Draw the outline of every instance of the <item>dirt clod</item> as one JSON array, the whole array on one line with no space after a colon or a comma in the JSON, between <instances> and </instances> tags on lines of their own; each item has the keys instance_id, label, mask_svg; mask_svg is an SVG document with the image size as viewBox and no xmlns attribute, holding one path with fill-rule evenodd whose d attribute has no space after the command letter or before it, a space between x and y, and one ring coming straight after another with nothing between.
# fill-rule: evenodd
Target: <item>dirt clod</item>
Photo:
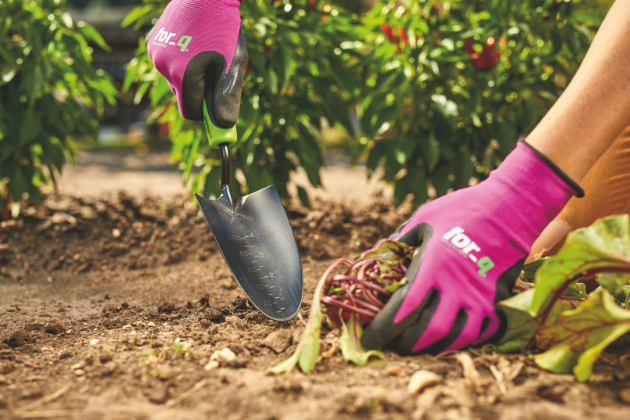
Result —
<instances>
[{"instance_id":1,"label":"dirt clod","mask_svg":"<svg viewBox=\"0 0 630 420\"><path fill-rule=\"evenodd\" d=\"M28 337L28 335L25 330L19 329L12 332L4 341L5 343L14 348L22 346L25 344Z\"/></svg>"},{"instance_id":2,"label":"dirt clod","mask_svg":"<svg viewBox=\"0 0 630 420\"><path fill-rule=\"evenodd\" d=\"M156 404L164 404L168 399L168 389L166 385L161 384L157 384L149 393L149 400Z\"/></svg>"},{"instance_id":3,"label":"dirt clod","mask_svg":"<svg viewBox=\"0 0 630 420\"><path fill-rule=\"evenodd\" d=\"M15 370L15 366L13 363L9 362L0 362L0 374L8 374L14 371Z\"/></svg>"},{"instance_id":4,"label":"dirt clod","mask_svg":"<svg viewBox=\"0 0 630 420\"><path fill-rule=\"evenodd\" d=\"M620 400L626 404L630 404L630 388L626 388L619 391L619 396Z\"/></svg>"},{"instance_id":5,"label":"dirt clod","mask_svg":"<svg viewBox=\"0 0 630 420\"><path fill-rule=\"evenodd\" d=\"M239 310L243 310L247 308L247 301L244 297L238 296L232 300L231 304L234 310L237 311Z\"/></svg>"},{"instance_id":6,"label":"dirt clod","mask_svg":"<svg viewBox=\"0 0 630 420\"><path fill-rule=\"evenodd\" d=\"M211 321L215 323L221 323L225 321L225 316L218 309L214 308L210 308L206 310L207 318Z\"/></svg>"},{"instance_id":7,"label":"dirt clod","mask_svg":"<svg viewBox=\"0 0 630 420\"><path fill-rule=\"evenodd\" d=\"M65 329L63 325L60 321L56 320L52 320L45 325L44 329L46 333L53 334L59 334L64 333Z\"/></svg>"}]
</instances>

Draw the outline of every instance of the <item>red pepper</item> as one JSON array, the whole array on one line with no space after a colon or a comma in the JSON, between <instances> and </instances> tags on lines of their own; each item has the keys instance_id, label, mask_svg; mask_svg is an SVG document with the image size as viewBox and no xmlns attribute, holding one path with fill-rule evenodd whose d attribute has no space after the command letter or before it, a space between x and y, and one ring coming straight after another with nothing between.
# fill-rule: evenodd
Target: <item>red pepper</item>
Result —
<instances>
[{"instance_id":1,"label":"red pepper","mask_svg":"<svg viewBox=\"0 0 630 420\"><path fill-rule=\"evenodd\" d=\"M390 26L385 22L384 21L381 25L381 29L382 31L390 41L391 42L395 44L398 44L398 40L396 36L393 33L393 28Z\"/></svg>"},{"instance_id":2,"label":"red pepper","mask_svg":"<svg viewBox=\"0 0 630 420\"><path fill-rule=\"evenodd\" d=\"M481 52L477 52L474 47L473 39L466 39L464 46L464 48L469 57L469 59L474 66L479 70L485 71L494 68L497 64L501 55L501 52L496 50L496 43L494 37L489 37Z\"/></svg>"},{"instance_id":3,"label":"red pepper","mask_svg":"<svg viewBox=\"0 0 630 420\"><path fill-rule=\"evenodd\" d=\"M405 45L409 45L409 40L404 29L405 28L399 28L399 35L401 40Z\"/></svg>"},{"instance_id":4,"label":"red pepper","mask_svg":"<svg viewBox=\"0 0 630 420\"><path fill-rule=\"evenodd\" d=\"M315 10L315 0L308 0L309 7L309 11L312 12L316 11Z\"/></svg>"}]
</instances>

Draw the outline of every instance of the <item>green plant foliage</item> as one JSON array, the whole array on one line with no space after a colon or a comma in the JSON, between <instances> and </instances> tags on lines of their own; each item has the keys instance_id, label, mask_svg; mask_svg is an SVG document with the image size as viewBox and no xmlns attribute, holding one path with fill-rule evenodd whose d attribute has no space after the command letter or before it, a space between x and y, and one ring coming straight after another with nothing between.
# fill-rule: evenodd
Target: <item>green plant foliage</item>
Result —
<instances>
[{"instance_id":1,"label":"green plant foliage","mask_svg":"<svg viewBox=\"0 0 630 420\"><path fill-rule=\"evenodd\" d=\"M593 365L605 348L630 330L630 311L620 307L605 289L600 289L593 293L576 309L562 313L555 323L541 327L537 334L537 341L539 348L547 350L543 353L535 356L536 363L541 367L559 373L568 373L573 371L579 381L585 381L590 377Z\"/></svg>"},{"instance_id":2,"label":"green plant foliage","mask_svg":"<svg viewBox=\"0 0 630 420\"><path fill-rule=\"evenodd\" d=\"M534 288L500 302L508 320L507 330L498 347L499 351L508 352L526 350L535 346L545 352L536 356L535 360L538 365L551 371L566 373L572 371L581 382L587 380L591 373L592 365L607 346L630 330L630 310L626 309L630 282L630 216L624 215L597 220L592 226L572 232L558 253L544 262L536 272ZM602 285L587 297L585 285L577 280L590 281L595 279Z\"/></svg>"},{"instance_id":3,"label":"green plant foliage","mask_svg":"<svg viewBox=\"0 0 630 420\"><path fill-rule=\"evenodd\" d=\"M346 283L342 286L333 281L336 276L332 276L333 271L342 264L350 266L341 277L353 277L359 281L379 286L391 293L408 281L399 270L409 265L416 248L394 240L382 240L375 245L373 249L364 252L358 260L353 263L341 257L329 266L320 279L314 293L308 320L300 341L291 357L268 369L267 373L279 374L289 372L297 365L306 373L314 369L319 357L321 325L324 319L322 303L326 304L327 324L340 329L339 345L344 360L363 367L374 359L384 359L382 351L366 349L361 342L363 331L362 324L369 322L363 313L349 312L346 318L343 313L351 307L346 304L343 309L333 304L331 300L324 299L349 295L351 287L355 290L355 296L358 300L362 293L357 293L356 284L348 287ZM340 310L335 317L335 309Z\"/></svg>"},{"instance_id":4,"label":"green plant foliage","mask_svg":"<svg viewBox=\"0 0 630 420\"><path fill-rule=\"evenodd\" d=\"M570 81L604 13L592 14L597 8L589 1L526 0L518 3L495 0L464 1L406 0L399 2L380 2L363 18L324 2L244 0L241 8L250 61L242 97L241 116L238 125L240 141L235 148L234 171L241 170L248 185L240 186L245 194L275 182L283 198L288 198L286 187L291 172L303 166L312 185L320 185L319 170L323 163L318 145L321 118L345 132L355 163L365 157L369 175L382 166L385 180L395 186L394 198L396 206L412 193L416 206L426 201L431 185L438 196L453 188L467 186L471 177L484 178L513 148L518 138L530 131ZM130 67L125 88L138 81L137 101L149 93L154 111L153 118L170 125L173 145L172 159L179 164L185 182L192 178L192 191L213 197L219 193L218 154L206 145L198 124L181 119L167 83L155 72L142 42ZM127 16L124 23L138 28L159 17L167 0L147 0ZM305 205L309 201L303 190L299 196Z\"/></svg>"},{"instance_id":5,"label":"green plant foliage","mask_svg":"<svg viewBox=\"0 0 630 420\"><path fill-rule=\"evenodd\" d=\"M18 216L23 195L27 194L30 201L37 204L41 201L40 185L51 183L55 184L55 173L60 172L65 161L73 161L75 157L74 139L81 137L93 139L98 135L98 122L87 113L86 106L102 114L105 102L114 103L116 91L108 76L92 68L90 41L102 48L109 48L95 29L87 23L74 21L64 9L66 2L59 0L28 1L24 0L1 0L0 8L0 210L10 206L14 217Z\"/></svg>"},{"instance_id":6,"label":"green plant foliage","mask_svg":"<svg viewBox=\"0 0 630 420\"><path fill-rule=\"evenodd\" d=\"M601 19L589 13L592 9L590 2L545 0L526 0L515 2L497 0L457 1L405 0L397 2L379 2L363 20L367 28L362 59L353 64L352 70L362 72L367 94L361 104L362 142L370 174L379 166L384 169L385 180L395 185L395 204L399 204L410 194L414 194L414 205L426 202L428 186L433 186L438 197L449 190L468 186L471 177L483 178L513 149L518 138L527 134L555 101L575 72Z\"/></svg>"},{"instance_id":7,"label":"green plant foliage","mask_svg":"<svg viewBox=\"0 0 630 420\"><path fill-rule=\"evenodd\" d=\"M370 360L374 358L383 359L384 355L381 351L373 350L369 350L364 347L361 342L363 331L358 314L352 314L347 322L343 323L341 327L341 335L339 339L340 348L345 361L351 362L359 366L366 366Z\"/></svg>"},{"instance_id":8,"label":"green plant foliage","mask_svg":"<svg viewBox=\"0 0 630 420\"><path fill-rule=\"evenodd\" d=\"M304 169L311 184L317 186L321 185L319 171L323 163L318 143L321 118L326 118L331 125L338 125L348 132L354 130L348 114L353 95L345 83L348 76L344 68L345 61L358 54L355 50L343 53L337 46L344 40L352 39L357 21L353 16L329 5L317 5L317 10L311 10L308 0L277 2L258 0L244 0L241 7L243 28L250 58L243 88L240 116L237 126L240 141L232 147L234 172L241 171L247 185L236 185L243 193L254 192L275 182L282 198L289 198L287 189L290 173L300 166ZM149 94L153 110L152 119L170 124L170 136L173 142L171 159L182 169L184 183L191 179L192 191L213 198L219 194L220 162L218 152L207 145L200 123L184 120L179 113L174 97L165 80L154 69L141 38L136 57L129 65L124 89L128 89L133 82L139 82L136 101ZM144 4L133 10L123 23L139 26L160 16L167 1L145 0ZM298 196L308 206L308 197L303 189Z\"/></svg>"},{"instance_id":9,"label":"green plant foliage","mask_svg":"<svg viewBox=\"0 0 630 420\"><path fill-rule=\"evenodd\" d=\"M337 265L335 264L328 268L322 277L315 290L311 304L308 320L301 338L292 356L274 366L267 369L267 373L277 374L290 372L297 364L304 373L312 371L315 367L319 355L320 345L320 335L323 318L321 299L323 295L328 276Z\"/></svg>"},{"instance_id":10,"label":"green plant foliage","mask_svg":"<svg viewBox=\"0 0 630 420\"><path fill-rule=\"evenodd\" d=\"M568 236L560 252L543 264L536 274L536 286L530 312L534 315L541 313L556 296L564 291L566 287L579 279L601 273L611 272L616 273L630 273L630 220L626 215L597 220L591 227L576 230Z\"/></svg>"}]
</instances>

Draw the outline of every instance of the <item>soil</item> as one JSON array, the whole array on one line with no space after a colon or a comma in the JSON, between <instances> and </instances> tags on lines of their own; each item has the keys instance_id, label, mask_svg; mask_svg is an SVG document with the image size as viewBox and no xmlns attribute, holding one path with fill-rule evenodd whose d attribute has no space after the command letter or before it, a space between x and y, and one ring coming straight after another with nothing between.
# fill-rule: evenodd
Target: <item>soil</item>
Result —
<instances>
[{"instance_id":1,"label":"soil","mask_svg":"<svg viewBox=\"0 0 630 420\"><path fill-rule=\"evenodd\" d=\"M0 418L143 419L215 418L228 419L332 419L355 418L392 419L575 419L590 418L627 419L630 412L630 350L619 348L607 351L596 365L592 379L586 384L577 383L573 376L553 374L538 369L528 355L501 355L477 351L448 353L440 356L401 357L386 350L386 359L363 368L345 364L338 351L321 361L314 372L306 375L296 371L278 376L265 375L265 369L291 355L304 322L299 317L287 322L271 321L250 306L229 273L204 221L193 204L183 196L172 195L162 199L121 194L105 198L50 194L41 208L26 208L21 218L0 223ZM353 258L391 231L408 216L381 202L354 207L337 202L316 200L311 210L292 206L288 210L302 256L305 295L301 315L305 319L315 284L327 266L340 255ZM437 373L437 383L412 396L407 389L411 378L418 369ZM218 359L214 353L227 348Z\"/></svg>"}]
</instances>

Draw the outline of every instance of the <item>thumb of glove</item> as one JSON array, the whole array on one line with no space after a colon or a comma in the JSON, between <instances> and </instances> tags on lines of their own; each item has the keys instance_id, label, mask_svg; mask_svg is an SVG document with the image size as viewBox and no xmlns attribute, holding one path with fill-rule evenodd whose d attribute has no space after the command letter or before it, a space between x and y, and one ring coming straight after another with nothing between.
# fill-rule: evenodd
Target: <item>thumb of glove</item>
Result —
<instances>
[{"instance_id":1,"label":"thumb of glove","mask_svg":"<svg viewBox=\"0 0 630 420\"><path fill-rule=\"evenodd\" d=\"M235 53L232 63L227 72L223 66L223 71L207 72L204 95L205 101L208 107L208 113L214 125L220 128L231 128L237 123L240 106L241 96L243 81L248 61L248 53L242 29L240 31ZM184 80L184 89L185 85L186 80Z\"/></svg>"}]
</instances>

